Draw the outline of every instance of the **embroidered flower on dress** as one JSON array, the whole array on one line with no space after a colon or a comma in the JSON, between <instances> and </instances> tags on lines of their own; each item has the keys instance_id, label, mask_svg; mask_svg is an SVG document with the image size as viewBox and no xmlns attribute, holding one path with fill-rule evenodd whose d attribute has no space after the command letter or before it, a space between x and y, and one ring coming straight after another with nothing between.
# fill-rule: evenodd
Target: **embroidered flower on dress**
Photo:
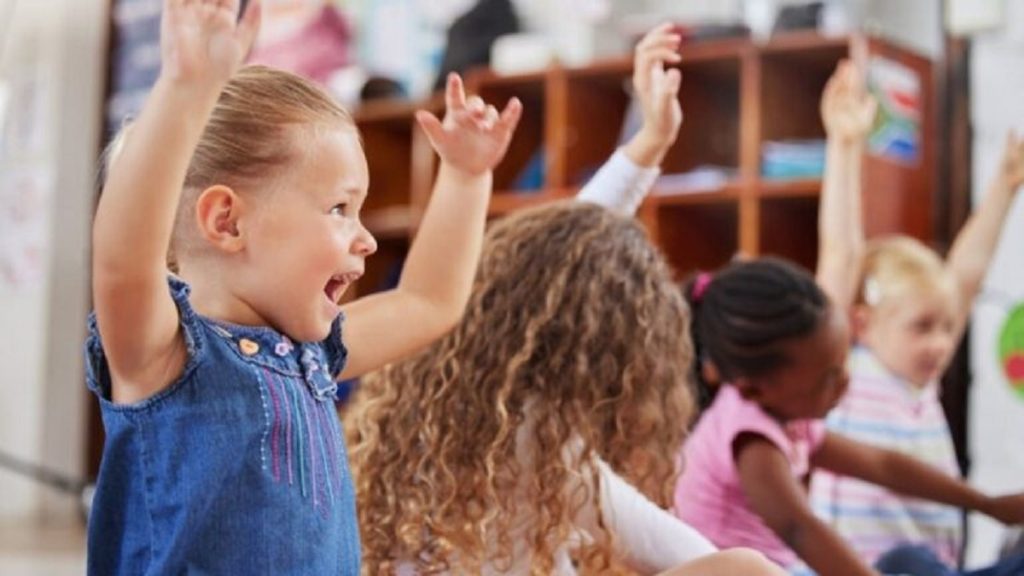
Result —
<instances>
[{"instance_id":1,"label":"embroidered flower on dress","mask_svg":"<svg viewBox=\"0 0 1024 576\"><path fill-rule=\"evenodd\" d=\"M281 341L276 344L274 350L277 355L282 357L288 355L294 348L290 340L285 336Z\"/></svg>"}]
</instances>

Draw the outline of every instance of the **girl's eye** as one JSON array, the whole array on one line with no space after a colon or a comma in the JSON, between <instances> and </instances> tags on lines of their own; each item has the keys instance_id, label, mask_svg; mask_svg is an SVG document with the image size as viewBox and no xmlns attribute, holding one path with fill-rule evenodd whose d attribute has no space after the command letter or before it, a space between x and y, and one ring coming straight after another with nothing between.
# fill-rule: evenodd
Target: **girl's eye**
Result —
<instances>
[{"instance_id":1,"label":"girl's eye","mask_svg":"<svg viewBox=\"0 0 1024 576\"><path fill-rule=\"evenodd\" d=\"M331 208L330 213L332 215L340 216L344 216L347 208L347 204L338 204Z\"/></svg>"}]
</instances>

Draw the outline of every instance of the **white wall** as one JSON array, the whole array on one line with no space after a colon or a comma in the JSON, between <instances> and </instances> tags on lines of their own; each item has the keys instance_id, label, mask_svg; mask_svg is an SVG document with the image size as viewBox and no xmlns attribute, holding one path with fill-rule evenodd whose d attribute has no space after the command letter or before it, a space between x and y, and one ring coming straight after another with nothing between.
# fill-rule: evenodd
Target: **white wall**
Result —
<instances>
[{"instance_id":1,"label":"white wall","mask_svg":"<svg viewBox=\"0 0 1024 576\"><path fill-rule=\"evenodd\" d=\"M12 263L11 248L27 244L38 250L39 266L18 281L0 280L0 450L74 475L82 472L85 402L81 355L88 290L86 267L89 223L92 211L95 152L99 139L106 52L106 0L0 0L0 14L5 15L0 77L11 94L0 153L0 174L25 174L39 178L31 206L18 218L27 223L17 228L7 224L8 235L0 234L5 263ZM74 515L76 501L54 494L0 468L0 521L20 522L31 519L64 519ZM21 182L0 178L0 212L11 209L21 196Z\"/></svg>"},{"instance_id":2,"label":"white wall","mask_svg":"<svg viewBox=\"0 0 1024 576\"><path fill-rule=\"evenodd\" d=\"M972 480L983 489L998 493L1024 490L1024 400L1012 393L1001 371L997 358L998 336L1007 311L1007 302L997 294L1009 295L1019 303L1024 302L1024 200L1018 198L1009 215L999 247L985 285L990 294L976 306L971 335L971 364L974 377L970 400L969 428L970 448L973 460ZM1024 0L1006 0L1003 28L975 37L971 59L971 113L974 130L973 158L973 198L975 205L980 201L999 161L1007 129L1013 127L1024 133ZM971 520L972 540L968 558L975 561L992 557L1001 537L1001 526L976 514Z\"/></svg>"},{"instance_id":3,"label":"white wall","mask_svg":"<svg viewBox=\"0 0 1024 576\"><path fill-rule=\"evenodd\" d=\"M857 0L862 4L863 26L866 31L885 37L933 58L940 58L943 52L943 20L940 0Z\"/></svg>"}]
</instances>

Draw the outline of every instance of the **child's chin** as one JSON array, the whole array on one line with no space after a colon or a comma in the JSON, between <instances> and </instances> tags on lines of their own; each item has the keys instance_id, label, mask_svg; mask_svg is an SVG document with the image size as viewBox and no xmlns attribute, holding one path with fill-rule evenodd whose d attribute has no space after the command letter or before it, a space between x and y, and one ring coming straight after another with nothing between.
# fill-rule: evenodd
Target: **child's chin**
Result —
<instances>
[{"instance_id":1,"label":"child's chin","mask_svg":"<svg viewBox=\"0 0 1024 576\"><path fill-rule=\"evenodd\" d=\"M291 333L287 334L289 338L297 342L320 342L324 340L329 336L331 328L331 323L322 324L299 327Z\"/></svg>"}]
</instances>

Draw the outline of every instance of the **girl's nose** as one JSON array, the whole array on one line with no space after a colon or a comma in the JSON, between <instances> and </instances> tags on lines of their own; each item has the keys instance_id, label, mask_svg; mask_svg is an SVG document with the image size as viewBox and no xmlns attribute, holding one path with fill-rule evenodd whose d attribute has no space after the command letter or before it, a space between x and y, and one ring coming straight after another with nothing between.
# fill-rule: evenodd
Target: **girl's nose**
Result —
<instances>
[{"instance_id":1,"label":"girl's nose","mask_svg":"<svg viewBox=\"0 0 1024 576\"><path fill-rule=\"evenodd\" d=\"M377 244L376 240L370 232L360 222L360 231L353 244L353 251L357 254L364 257L370 256L377 251Z\"/></svg>"}]
</instances>

